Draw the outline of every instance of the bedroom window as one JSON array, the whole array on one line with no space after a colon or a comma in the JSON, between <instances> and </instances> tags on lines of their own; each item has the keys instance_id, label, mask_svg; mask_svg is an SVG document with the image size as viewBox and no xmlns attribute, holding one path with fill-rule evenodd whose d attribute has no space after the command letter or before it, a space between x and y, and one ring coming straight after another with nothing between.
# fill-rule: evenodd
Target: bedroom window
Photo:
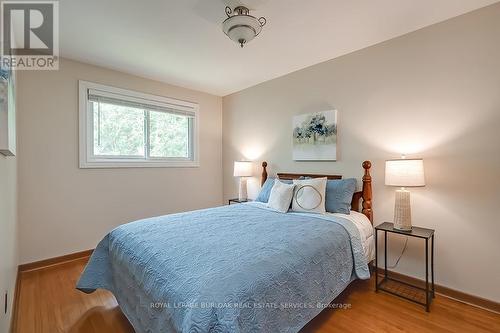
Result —
<instances>
[{"instance_id":1,"label":"bedroom window","mask_svg":"<svg viewBox=\"0 0 500 333\"><path fill-rule=\"evenodd\" d=\"M84 81L79 81L80 99L80 168L141 167L198 167L198 104L111 87Z\"/></svg>"}]
</instances>

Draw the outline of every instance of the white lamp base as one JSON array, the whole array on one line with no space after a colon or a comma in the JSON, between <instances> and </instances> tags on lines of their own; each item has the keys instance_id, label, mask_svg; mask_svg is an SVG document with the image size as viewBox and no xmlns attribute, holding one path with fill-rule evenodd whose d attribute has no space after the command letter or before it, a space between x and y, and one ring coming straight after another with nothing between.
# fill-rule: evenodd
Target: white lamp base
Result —
<instances>
[{"instance_id":1,"label":"white lamp base","mask_svg":"<svg viewBox=\"0 0 500 333\"><path fill-rule=\"evenodd\" d=\"M395 199L394 222L394 229L405 231L412 231L411 214L410 191L402 189L396 191Z\"/></svg>"},{"instance_id":2,"label":"white lamp base","mask_svg":"<svg viewBox=\"0 0 500 333\"><path fill-rule=\"evenodd\" d=\"M246 201L247 199L247 181L245 177L240 177L239 190L239 195L238 197L239 201Z\"/></svg>"}]
</instances>

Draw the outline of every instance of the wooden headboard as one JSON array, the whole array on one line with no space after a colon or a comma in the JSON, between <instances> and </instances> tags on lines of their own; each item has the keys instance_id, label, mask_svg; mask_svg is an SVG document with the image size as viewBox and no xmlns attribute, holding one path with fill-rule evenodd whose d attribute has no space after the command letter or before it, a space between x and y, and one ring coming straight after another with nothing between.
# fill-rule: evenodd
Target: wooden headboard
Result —
<instances>
[{"instance_id":1,"label":"wooden headboard","mask_svg":"<svg viewBox=\"0 0 500 333\"><path fill-rule=\"evenodd\" d=\"M365 161L361 164L364 170L364 174L362 179L363 185L361 191L354 193L351 205L352 206L352 210L360 212L367 216L369 220L373 223L372 198L372 178L370 174L371 162L369 161ZM342 179L341 175L312 174L303 173L278 173L277 175L279 179L288 180L299 179L300 177L321 178L326 178L331 180ZM261 186L268 179L267 168L268 164L264 161L262 164L263 169L261 179Z\"/></svg>"}]
</instances>

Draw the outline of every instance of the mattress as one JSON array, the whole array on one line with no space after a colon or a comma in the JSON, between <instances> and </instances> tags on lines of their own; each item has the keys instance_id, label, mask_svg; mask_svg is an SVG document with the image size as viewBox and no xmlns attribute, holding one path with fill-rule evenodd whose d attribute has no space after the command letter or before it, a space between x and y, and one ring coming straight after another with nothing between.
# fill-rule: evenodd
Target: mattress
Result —
<instances>
[{"instance_id":1,"label":"mattress","mask_svg":"<svg viewBox=\"0 0 500 333\"><path fill-rule=\"evenodd\" d=\"M374 229L372 224L368 218L363 214L355 211L351 211L349 215L345 214L333 213L327 213L327 215L338 216L346 219L353 223L359 231L362 244L365 256L367 263L375 259Z\"/></svg>"}]
</instances>

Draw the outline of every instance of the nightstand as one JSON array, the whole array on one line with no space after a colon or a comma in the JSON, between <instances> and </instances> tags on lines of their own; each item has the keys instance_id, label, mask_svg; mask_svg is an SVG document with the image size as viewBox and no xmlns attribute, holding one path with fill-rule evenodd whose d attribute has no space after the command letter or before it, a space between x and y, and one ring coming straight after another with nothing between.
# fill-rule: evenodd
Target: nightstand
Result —
<instances>
[{"instance_id":1,"label":"nightstand","mask_svg":"<svg viewBox=\"0 0 500 333\"><path fill-rule=\"evenodd\" d=\"M238 204L249 202L253 201L248 199L246 200L240 200L236 198L234 199L230 199L228 200L228 204L231 205L231 203Z\"/></svg>"},{"instance_id":2,"label":"nightstand","mask_svg":"<svg viewBox=\"0 0 500 333\"><path fill-rule=\"evenodd\" d=\"M402 231L394 228L393 223L385 222L375 227L375 276L376 292L381 290L425 306L427 312L431 311L430 310L431 299L435 297L434 278L434 230L425 228L413 227L411 231ZM387 233L393 233L426 240L425 241L425 269L426 273L425 284L425 288L402 281L389 276L387 268ZM384 273L382 281L379 284L378 267L378 250L377 245L378 231L384 231ZM430 252L431 283L429 286L429 252ZM425 303L420 300L421 298L425 298ZM429 250L429 240L431 243L431 249ZM425 296L421 297L423 293Z\"/></svg>"}]
</instances>

